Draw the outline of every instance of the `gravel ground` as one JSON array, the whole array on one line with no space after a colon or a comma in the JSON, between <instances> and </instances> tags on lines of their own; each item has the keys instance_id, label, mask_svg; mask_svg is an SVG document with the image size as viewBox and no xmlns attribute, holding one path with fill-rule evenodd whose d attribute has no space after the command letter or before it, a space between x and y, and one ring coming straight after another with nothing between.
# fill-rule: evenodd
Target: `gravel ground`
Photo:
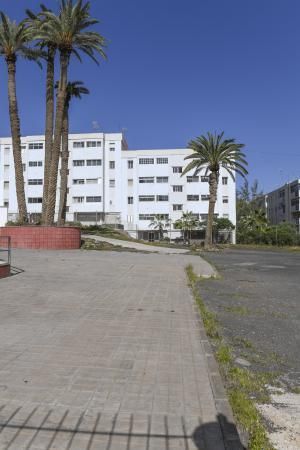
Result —
<instances>
[{"instance_id":1,"label":"gravel ground","mask_svg":"<svg viewBox=\"0 0 300 450\"><path fill-rule=\"evenodd\" d=\"M206 259L214 265L221 275L220 279L201 281L199 287L202 298L209 309L215 312L222 328L222 334L233 347L237 363L253 370L269 371L279 375L283 389L278 391L279 395L272 395L270 404L258 406L269 424L269 436L275 448L281 450L295 450L300 449L300 309L299 283L300 279L300 253L282 251L226 250L221 252L211 252L206 254Z\"/></svg>"},{"instance_id":2,"label":"gravel ground","mask_svg":"<svg viewBox=\"0 0 300 450\"><path fill-rule=\"evenodd\" d=\"M216 312L222 327L224 336L231 341L239 356L248 358L254 367L260 369L281 370L285 381L292 387L299 383L300 367L300 297L299 292L300 270L300 253L265 251L235 250L225 250L225 251L206 254L207 260L214 264L221 275L221 279L202 282L200 288L202 297L209 308Z\"/></svg>"}]
</instances>

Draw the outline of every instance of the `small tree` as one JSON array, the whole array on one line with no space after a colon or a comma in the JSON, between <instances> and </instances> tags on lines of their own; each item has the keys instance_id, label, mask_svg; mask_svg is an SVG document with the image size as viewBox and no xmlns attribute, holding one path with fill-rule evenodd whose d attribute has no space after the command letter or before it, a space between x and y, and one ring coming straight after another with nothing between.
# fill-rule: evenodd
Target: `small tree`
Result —
<instances>
[{"instance_id":1,"label":"small tree","mask_svg":"<svg viewBox=\"0 0 300 450\"><path fill-rule=\"evenodd\" d=\"M153 229L158 231L159 235L159 240L162 240L164 237L164 233L166 233L167 229L170 225L171 224L171 220L169 218L165 219L164 215L155 215L154 219L149 225L149 227L152 227Z\"/></svg>"},{"instance_id":2,"label":"small tree","mask_svg":"<svg viewBox=\"0 0 300 450\"><path fill-rule=\"evenodd\" d=\"M182 217L180 219L176 220L175 225L174 223L175 228L180 229L182 232L183 237L185 241L190 242L191 235L191 231L196 229L199 228L199 220L195 218L195 216L192 211L188 212L188 211L182 213Z\"/></svg>"}]
</instances>

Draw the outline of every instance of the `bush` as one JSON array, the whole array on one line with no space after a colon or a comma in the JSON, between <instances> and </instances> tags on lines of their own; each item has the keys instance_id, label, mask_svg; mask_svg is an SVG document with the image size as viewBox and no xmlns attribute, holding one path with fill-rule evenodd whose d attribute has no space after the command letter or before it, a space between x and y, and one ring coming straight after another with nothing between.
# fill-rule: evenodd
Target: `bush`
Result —
<instances>
[{"instance_id":1,"label":"bush","mask_svg":"<svg viewBox=\"0 0 300 450\"><path fill-rule=\"evenodd\" d=\"M300 237L297 231L296 225L287 222L285 222L278 225L274 225L268 226L262 230L251 229L251 228L238 227L237 232L237 242L244 244L261 244L277 246L293 246L300 245Z\"/></svg>"}]
</instances>

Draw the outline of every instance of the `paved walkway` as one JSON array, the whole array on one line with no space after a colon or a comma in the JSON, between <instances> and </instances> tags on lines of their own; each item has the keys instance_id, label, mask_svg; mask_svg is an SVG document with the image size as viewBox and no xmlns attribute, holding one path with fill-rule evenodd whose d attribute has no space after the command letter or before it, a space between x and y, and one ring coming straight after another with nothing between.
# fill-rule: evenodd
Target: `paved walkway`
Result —
<instances>
[{"instance_id":1,"label":"paved walkway","mask_svg":"<svg viewBox=\"0 0 300 450\"><path fill-rule=\"evenodd\" d=\"M132 248L143 251L159 253L160 254L184 254L190 251L187 249L181 249L175 248L163 247L152 245L145 244L137 242L111 238L95 235L83 235L82 238L91 238L100 241L109 243L113 245L116 245L128 248Z\"/></svg>"},{"instance_id":2,"label":"paved walkway","mask_svg":"<svg viewBox=\"0 0 300 450\"><path fill-rule=\"evenodd\" d=\"M185 278L184 266L201 258L186 256L87 251L13 251L13 264L20 271L17 275L0 281L0 449L19 450L96 450L190 450L197 449L224 450L226 441L229 449L241 449L224 390L202 326L197 315Z\"/></svg>"}]
</instances>

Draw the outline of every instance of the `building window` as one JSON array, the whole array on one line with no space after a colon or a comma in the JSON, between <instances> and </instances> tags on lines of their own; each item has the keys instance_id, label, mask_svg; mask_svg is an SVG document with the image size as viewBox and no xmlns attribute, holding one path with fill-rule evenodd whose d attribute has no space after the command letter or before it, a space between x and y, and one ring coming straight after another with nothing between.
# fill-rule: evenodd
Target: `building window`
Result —
<instances>
[{"instance_id":1,"label":"building window","mask_svg":"<svg viewBox=\"0 0 300 450\"><path fill-rule=\"evenodd\" d=\"M133 179L128 179L128 185L129 187L133 186Z\"/></svg>"},{"instance_id":2,"label":"building window","mask_svg":"<svg viewBox=\"0 0 300 450\"><path fill-rule=\"evenodd\" d=\"M201 176L201 182L209 182L209 176Z\"/></svg>"},{"instance_id":3,"label":"building window","mask_svg":"<svg viewBox=\"0 0 300 450\"><path fill-rule=\"evenodd\" d=\"M229 201L228 196L223 196L222 201L224 203L228 203Z\"/></svg>"},{"instance_id":4,"label":"building window","mask_svg":"<svg viewBox=\"0 0 300 450\"><path fill-rule=\"evenodd\" d=\"M199 220L200 214L198 213L193 213L192 216L194 219Z\"/></svg>"},{"instance_id":5,"label":"building window","mask_svg":"<svg viewBox=\"0 0 300 450\"><path fill-rule=\"evenodd\" d=\"M154 158L140 158L139 160L139 164L143 165L148 164L154 164Z\"/></svg>"},{"instance_id":6,"label":"building window","mask_svg":"<svg viewBox=\"0 0 300 450\"><path fill-rule=\"evenodd\" d=\"M35 197L31 198L28 198L28 203L31 204L41 204L42 202L42 198L40 197Z\"/></svg>"},{"instance_id":7,"label":"building window","mask_svg":"<svg viewBox=\"0 0 300 450\"><path fill-rule=\"evenodd\" d=\"M90 159L92 160L87 160L86 162L88 167L89 166L101 166L102 164L102 160L100 159Z\"/></svg>"},{"instance_id":8,"label":"building window","mask_svg":"<svg viewBox=\"0 0 300 450\"><path fill-rule=\"evenodd\" d=\"M173 185L173 192L182 192L183 190L183 186L181 185Z\"/></svg>"},{"instance_id":9,"label":"building window","mask_svg":"<svg viewBox=\"0 0 300 450\"><path fill-rule=\"evenodd\" d=\"M187 201L199 201L199 195L187 195Z\"/></svg>"},{"instance_id":10,"label":"building window","mask_svg":"<svg viewBox=\"0 0 300 450\"><path fill-rule=\"evenodd\" d=\"M85 161L83 160L73 160L73 166L76 167L81 167L85 165Z\"/></svg>"},{"instance_id":11,"label":"building window","mask_svg":"<svg viewBox=\"0 0 300 450\"><path fill-rule=\"evenodd\" d=\"M73 197L72 201L74 202L72 203L83 203L84 201L84 197L79 197L75 196L77 197Z\"/></svg>"},{"instance_id":12,"label":"building window","mask_svg":"<svg viewBox=\"0 0 300 450\"><path fill-rule=\"evenodd\" d=\"M9 181L4 181L4 189L10 188L9 187Z\"/></svg>"},{"instance_id":13,"label":"building window","mask_svg":"<svg viewBox=\"0 0 300 450\"><path fill-rule=\"evenodd\" d=\"M42 161L29 161L29 167L42 167L43 163Z\"/></svg>"},{"instance_id":14,"label":"building window","mask_svg":"<svg viewBox=\"0 0 300 450\"><path fill-rule=\"evenodd\" d=\"M44 144L42 143L30 143L28 147L30 149L38 149L36 150L42 149L44 148Z\"/></svg>"},{"instance_id":15,"label":"building window","mask_svg":"<svg viewBox=\"0 0 300 450\"><path fill-rule=\"evenodd\" d=\"M155 196L153 195L140 195L139 197L139 201L142 202L146 202L153 201L155 200Z\"/></svg>"},{"instance_id":16,"label":"building window","mask_svg":"<svg viewBox=\"0 0 300 450\"><path fill-rule=\"evenodd\" d=\"M73 142L73 148L84 148L85 146L85 142L81 141L82 142L78 141L77 142Z\"/></svg>"},{"instance_id":17,"label":"building window","mask_svg":"<svg viewBox=\"0 0 300 450\"><path fill-rule=\"evenodd\" d=\"M115 179L110 179L109 182L109 186L114 188L115 186Z\"/></svg>"},{"instance_id":18,"label":"building window","mask_svg":"<svg viewBox=\"0 0 300 450\"><path fill-rule=\"evenodd\" d=\"M154 177L139 177L139 183L154 183Z\"/></svg>"},{"instance_id":19,"label":"building window","mask_svg":"<svg viewBox=\"0 0 300 450\"><path fill-rule=\"evenodd\" d=\"M229 218L229 214L223 214L223 218Z\"/></svg>"},{"instance_id":20,"label":"building window","mask_svg":"<svg viewBox=\"0 0 300 450\"><path fill-rule=\"evenodd\" d=\"M109 161L109 168L111 169L115 169L115 161Z\"/></svg>"},{"instance_id":21,"label":"building window","mask_svg":"<svg viewBox=\"0 0 300 450\"><path fill-rule=\"evenodd\" d=\"M139 220L144 220L153 221L156 215L155 213L148 213L146 214L139 214ZM160 214L161 219L164 220L168 220L169 218L169 214Z\"/></svg>"},{"instance_id":22,"label":"building window","mask_svg":"<svg viewBox=\"0 0 300 450\"><path fill-rule=\"evenodd\" d=\"M165 202L163 201L168 201L169 199L168 195L157 195L156 197L156 201L161 201Z\"/></svg>"},{"instance_id":23,"label":"building window","mask_svg":"<svg viewBox=\"0 0 300 450\"><path fill-rule=\"evenodd\" d=\"M43 185L43 180L41 179L28 179L28 185Z\"/></svg>"},{"instance_id":24,"label":"building window","mask_svg":"<svg viewBox=\"0 0 300 450\"><path fill-rule=\"evenodd\" d=\"M156 182L159 183L168 183L169 179L168 177L164 176L159 176L161 177L156 177Z\"/></svg>"},{"instance_id":25,"label":"building window","mask_svg":"<svg viewBox=\"0 0 300 450\"><path fill-rule=\"evenodd\" d=\"M86 198L86 202L89 203L97 203L101 202L101 196L87 196Z\"/></svg>"},{"instance_id":26,"label":"building window","mask_svg":"<svg viewBox=\"0 0 300 450\"><path fill-rule=\"evenodd\" d=\"M84 179L73 179L73 184L76 185L83 185L85 183Z\"/></svg>"},{"instance_id":27,"label":"building window","mask_svg":"<svg viewBox=\"0 0 300 450\"><path fill-rule=\"evenodd\" d=\"M209 201L210 196L208 195L201 195L201 200L204 201Z\"/></svg>"},{"instance_id":28,"label":"building window","mask_svg":"<svg viewBox=\"0 0 300 450\"><path fill-rule=\"evenodd\" d=\"M132 169L133 167L133 160L129 160L127 161L128 167L128 169Z\"/></svg>"},{"instance_id":29,"label":"building window","mask_svg":"<svg viewBox=\"0 0 300 450\"><path fill-rule=\"evenodd\" d=\"M94 178L92 179L86 179L86 184L98 184L98 178Z\"/></svg>"},{"instance_id":30,"label":"building window","mask_svg":"<svg viewBox=\"0 0 300 450\"><path fill-rule=\"evenodd\" d=\"M134 202L134 201L133 197L128 197L128 204L133 204Z\"/></svg>"},{"instance_id":31,"label":"building window","mask_svg":"<svg viewBox=\"0 0 300 450\"><path fill-rule=\"evenodd\" d=\"M228 177L222 177L222 185L227 185L228 183Z\"/></svg>"},{"instance_id":32,"label":"building window","mask_svg":"<svg viewBox=\"0 0 300 450\"><path fill-rule=\"evenodd\" d=\"M157 164L168 164L168 158L157 158L156 160Z\"/></svg>"},{"instance_id":33,"label":"building window","mask_svg":"<svg viewBox=\"0 0 300 450\"><path fill-rule=\"evenodd\" d=\"M173 211L182 211L183 209L183 205L181 204L173 204Z\"/></svg>"},{"instance_id":34,"label":"building window","mask_svg":"<svg viewBox=\"0 0 300 450\"><path fill-rule=\"evenodd\" d=\"M199 176L187 176L187 181L188 183L195 182L199 182Z\"/></svg>"},{"instance_id":35,"label":"building window","mask_svg":"<svg viewBox=\"0 0 300 450\"><path fill-rule=\"evenodd\" d=\"M173 173L182 173L182 167L180 166L177 166L173 167Z\"/></svg>"},{"instance_id":36,"label":"building window","mask_svg":"<svg viewBox=\"0 0 300 450\"><path fill-rule=\"evenodd\" d=\"M115 151L115 147L110 147L109 150L113 152Z\"/></svg>"},{"instance_id":37,"label":"building window","mask_svg":"<svg viewBox=\"0 0 300 450\"><path fill-rule=\"evenodd\" d=\"M87 148L90 148L101 147L101 141L87 141ZM74 142L73 144L79 144L75 142ZM85 144L83 143L78 143L81 144ZM82 148L82 146L79 147ZM78 146L77 148L79 148ZM83 146L84 148L84 145Z\"/></svg>"},{"instance_id":38,"label":"building window","mask_svg":"<svg viewBox=\"0 0 300 450\"><path fill-rule=\"evenodd\" d=\"M132 223L133 221L133 216L131 215L127 215L127 223Z\"/></svg>"},{"instance_id":39,"label":"building window","mask_svg":"<svg viewBox=\"0 0 300 450\"><path fill-rule=\"evenodd\" d=\"M26 170L26 164L23 163L22 166L23 172L27 171ZM9 166L8 165L8 167L9 167Z\"/></svg>"}]
</instances>

